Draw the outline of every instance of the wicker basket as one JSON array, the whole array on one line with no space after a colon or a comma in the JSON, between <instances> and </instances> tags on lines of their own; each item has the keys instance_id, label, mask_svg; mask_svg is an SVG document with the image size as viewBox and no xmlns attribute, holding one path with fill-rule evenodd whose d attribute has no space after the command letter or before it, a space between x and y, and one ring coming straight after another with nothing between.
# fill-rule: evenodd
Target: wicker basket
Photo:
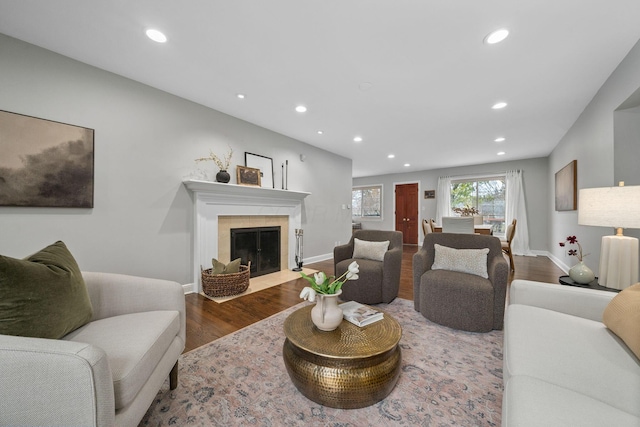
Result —
<instances>
[{"instance_id":1,"label":"wicker basket","mask_svg":"<svg viewBox=\"0 0 640 427\"><path fill-rule=\"evenodd\" d=\"M205 295L213 298L220 297L225 297L239 294L244 292L249 288L250 274L250 261L247 266L240 264L238 273L220 274L212 274L212 269L201 269L202 288Z\"/></svg>"}]
</instances>

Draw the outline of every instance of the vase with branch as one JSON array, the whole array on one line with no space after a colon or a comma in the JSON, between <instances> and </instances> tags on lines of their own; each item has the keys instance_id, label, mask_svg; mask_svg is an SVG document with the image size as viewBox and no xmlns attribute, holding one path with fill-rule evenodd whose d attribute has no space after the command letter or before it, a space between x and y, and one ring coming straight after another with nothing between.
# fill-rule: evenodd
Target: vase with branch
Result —
<instances>
[{"instance_id":1,"label":"vase with branch","mask_svg":"<svg viewBox=\"0 0 640 427\"><path fill-rule=\"evenodd\" d=\"M233 149L229 146L229 151L222 159L219 157L211 150L209 156L195 159L196 162L207 161L212 161L218 166L219 170L216 176L216 182L227 183L230 181L230 175L228 171L233 153Z\"/></svg>"}]
</instances>

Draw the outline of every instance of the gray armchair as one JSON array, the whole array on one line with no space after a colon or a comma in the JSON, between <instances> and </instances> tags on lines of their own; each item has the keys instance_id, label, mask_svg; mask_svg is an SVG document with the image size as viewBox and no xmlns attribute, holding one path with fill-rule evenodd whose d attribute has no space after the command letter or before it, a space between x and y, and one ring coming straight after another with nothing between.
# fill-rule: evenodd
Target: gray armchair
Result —
<instances>
[{"instance_id":1,"label":"gray armchair","mask_svg":"<svg viewBox=\"0 0 640 427\"><path fill-rule=\"evenodd\" d=\"M348 265L354 260L358 262L360 268L359 279L345 283L342 289L341 299L348 301L353 300L365 304L389 303L398 296L403 247L403 237L401 232L397 231L369 230L357 230L348 243L334 248L334 267L335 275L339 276L347 271ZM374 242L389 241L389 247L382 262L369 259L353 258L354 250L354 238L366 241Z\"/></svg>"},{"instance_id":2,"label":"gray armchair","mask_svg":"<svg viewBox=\"0 0 640 427\"><path fill-rule=\"evenodd\" d=\"M508 274L508 265L502 254L501 244L499 238L486 235L447 233L431 233L426 236L422 248L413 256L414 308L431 321L456 329L475 332L487 332L493 329L502 330L503 322ZM441 269L432 270L435 254L435 244L457 249L489 249L487 256L487 278L464 272Z\"/></svg>"}]
</instances>

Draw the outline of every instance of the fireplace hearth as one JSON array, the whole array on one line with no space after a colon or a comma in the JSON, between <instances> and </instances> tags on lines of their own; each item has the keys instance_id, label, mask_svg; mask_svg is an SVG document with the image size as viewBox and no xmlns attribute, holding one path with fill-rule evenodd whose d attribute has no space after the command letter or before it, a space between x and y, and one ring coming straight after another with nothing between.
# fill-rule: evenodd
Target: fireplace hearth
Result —
<instances>
[{"instance_id":1,"label":"fireplace hearth","mask_svg":"<svg viewBox=\"0 0 640 427\"><path fill-rule=\"evenodd\" d=\"M232 228L282 225L281 269L291 269L296 265L294 258L295 238L293 230L302 226L302 200L310 194L305 192L228 184L196 180L186 180L183 185L193 193L194 230L193 235L193 263L192 268L194 281L193 288L195 292L202 292L200 280L201 268L210 265L212 257L225 262L229 261L230 231L224 231ZM233 225L227 229L220 229L219 220L229 218L252 217L263 222L259 224L243 224ZM287 220L283 224L278 218L283 217ZM275 223L270 223L278 219Z\"/></svg>"}]
</instances>

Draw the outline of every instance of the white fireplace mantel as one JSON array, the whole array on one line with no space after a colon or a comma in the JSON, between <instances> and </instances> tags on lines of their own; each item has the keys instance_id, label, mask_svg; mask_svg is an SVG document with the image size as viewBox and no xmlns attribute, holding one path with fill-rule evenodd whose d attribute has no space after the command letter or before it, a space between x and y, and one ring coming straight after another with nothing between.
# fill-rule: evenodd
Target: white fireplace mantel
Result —
<instances>
[{"instance_id":1,"label":"white fireplace mantel","mask_svg":"<svg viewBox=\"0 0 640 427\"><path fill-rule=\"evenodd\" d=\"M293 230L301 227L302 201L311 193L305 192L229 184L197 180L187 180L182 183L193 193L194 213L194 256L193 275L195 286L194 291L201 292L200 275L200 268L211 264L211 258L218 258L218 216L287 216L289 220L288 248L295 248L295 235ZM295 251L289 250L288 268L295 268Z\"/></svg>"}]
</instances>

